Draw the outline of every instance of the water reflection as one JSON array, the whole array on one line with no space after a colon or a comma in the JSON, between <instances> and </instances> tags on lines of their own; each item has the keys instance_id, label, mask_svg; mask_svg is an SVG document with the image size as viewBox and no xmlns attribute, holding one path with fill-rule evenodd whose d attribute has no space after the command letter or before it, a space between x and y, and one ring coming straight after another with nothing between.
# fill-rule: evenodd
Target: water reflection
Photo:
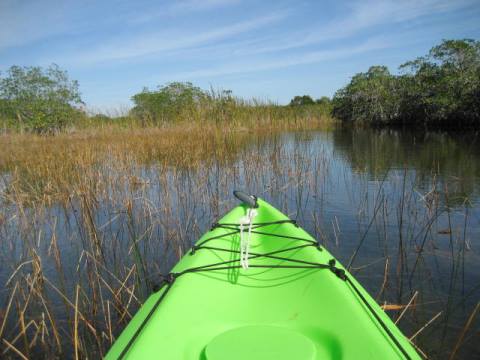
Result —
<instances>
[{"instance_id":1,"label":"water reflection","mask_svg":"<svg viewBox=\"0 0 480 360\"><path fill-rule=\"evenodd\" d=\"M351 165L354 171L366 172L373 178L379 178L387 171L406 168L415 170L418 184L425 187L431 186L433 181L439 181L440 191L447 186L452 201L461 201L466 198L478 197L479 191L478 180L480 176L480 144L478 134L453 134L425 132L425 133L388 130L360 130L345 129L334 132L333 141L336 149Z\"/></svg>"},{"instance_id":2,"label":"water reflection","mask_svg":"<svg viewBox=\"0 0 480 360\"><path fill-rule=\"evenodd\" d=\"M243 188L264 198L298 221L355 274L359 280L380 303L406 304L418 290L415 307L405 313L398 324L407 336L413 334L441 311L440 316L415 338L415 343L432 358L447 358L480 295L479 239L480 235L480 151L476 135L462 136L428 133L422 135L392 131L350 130L340 129L328 132L300 132L269 135L242 134L240 139L232 139L228 158L211 147L200 162L190 163L167 161L153 147L120 166L114 157L105 157L96 164L96 183L82 185L83 191L65 201L43 206L19 207L11 203L2 205L0 215L0 282L7 285L0 295L3 304L7 303L17 282L22 289L36 289L32 296L28 290L14 294L17 302L29 309L28 318L36 321L45 311L44 298L38 295L48 293L48 307L57 326L67 333L72 332L72 309L77 289L81 288L82 314L99 333L118 333L148 294L152 285L188 251L195 240L222 214L237 203L231 194L234 189ZM103 354L111 343L107 335L96 338L85 324L85 352L93 357ZM458 355L465 358L480 356L473 335L480 323L475 320L465 338ZM10 340L15 339L19 329L16 318L11 314L12 331L3 335ZM56 345L38 346L37 351L44 354ZM65 337L63 347L72 348L69 337ZM395 320L401 311L388 311ZM38 179L46 184L50 179Z\"/></svg>"}]
</instances>

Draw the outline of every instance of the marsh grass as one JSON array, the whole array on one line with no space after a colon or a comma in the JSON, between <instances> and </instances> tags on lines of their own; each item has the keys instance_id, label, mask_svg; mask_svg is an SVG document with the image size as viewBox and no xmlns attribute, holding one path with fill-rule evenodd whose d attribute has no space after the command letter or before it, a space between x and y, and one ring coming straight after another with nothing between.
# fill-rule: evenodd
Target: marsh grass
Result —
<instances>
[{"instance_id":1,"label":"marsh grass","mask_svg":"<svg viewBox=\"0 0 480 360\"><path fill-rule=\"evenodd\" d=\"M465 198L463 208L451 203L449 189L437 176L430 177L431 182L419 187L419 174L408 169L386 169L381 176L352 172L353 164L341 163L332 157L332 152L307 130L330 129L330 122L322 118L299 117L290 121L275 122L268 120L221 124L193 122L156 126L126 126L108 123L46 137L32 134L9 134L2 137L0 209L0 281L4 286L0 293L0 357L97 358L104 354L161 278L217 218L235 204L230 194L234 188L245 188L269 200L288 214L295 217L345 264L350 259L351 270L386 309L416 346L428 355L440 359L441 353L468 354L463 344L470 344L475 325L472 301L477 293L474 286L466 280L465 265L476 260L476 244L470 244L469 199ZM352 210L353 217L328 216L331 204ZM445 230L447 238L437 236L439 230ZM346 222L356 218L356 225Z\"/></svg>"},{"instance_id":2,"label":"marsh grass","mask_svg":"<svg viewBox=\"0 0 480 360\"><path fill-rule=\"evenodd\" d=\"M144 164L153 162L180 167L194 166L199 162L210 161L213 157L219 161L230 161L251 136L265 135L288 130L299 130L326 129L334 127L334 120L314 106L297 109L274 106L245 106L239 108L236 104L233 110L227 111L221 106L218 111L220 115L210 111L204 114L202 108L198 109L196 117L173 123L149 124L134 117L123 117L112 119L100 120L90 117L53 137L19 132L5 132L0 138L3 152L0 158L0 172L3 176L3 182L15 183L20 189L19 194L36 194L37 198L70 195L72 190L80 186L89 187L88 183L81 185L82 180L91 179L100 174L97 170L108 160L116 162L116 167L125 166L133 161ZM229 116L221 116L222 111Z\"/></svg>"},{"instance_id":3,"label":"marsh grass","mask_svg":"<svg viewBox=\"0 0 480 360\"><path fill-rule=\"evenodd\" d=\"M307 117L284 122L262 117L262 121L254 118L240 124L222 121L222 127L213 122L201 123L193 121L159 126L139 125L129 121L97 124L48 136L23 133L6 133L1 136L2 155L0 159L1 189L0 228L4 282L6 286L1 298L9 299L0 312L2 342L0 349L2 356L86 357L104 354L118 333L150 292L152 284L172 263L171 259L180 257L190 245L191 240L200 234L199 217L208 222L226 209L218 196L222 181L226 181L227 173L212 181L212 170L216 176L221 169L239 157L247 146L255 146L259 139L282 131L324 127L329 124L328 119ZM208 204L213 213L204 214L195 210L199 203ZM145 258L148 253L156 254L161 261L152 262L153 257Z\"/></svg>"}]
</instances>

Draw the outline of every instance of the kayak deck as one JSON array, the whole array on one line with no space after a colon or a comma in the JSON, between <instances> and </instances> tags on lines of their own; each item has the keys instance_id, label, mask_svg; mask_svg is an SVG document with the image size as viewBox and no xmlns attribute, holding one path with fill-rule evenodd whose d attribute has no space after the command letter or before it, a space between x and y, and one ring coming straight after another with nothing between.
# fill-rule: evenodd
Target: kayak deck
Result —
<instances>
[{"instance_id":1,"label":"kayak deck","mask_svg":"<svg viewBox=\"0 0 480 360\"><path fill-rule=\"evenodd\" d=\"M306 232L266 202L258 199L258 214L252 227L248 270L239 264L240 250L239 219L247 213L247 207L241 204L226 215L208 232L198 240L191 253L184 256L174 268L163 287L149 297L108 352L106 359L130 358L146 359L150 358L211 360L224 359L310 359L420 359L406 338L355 279L322 247Z\"/></svg>"}]
</instances>

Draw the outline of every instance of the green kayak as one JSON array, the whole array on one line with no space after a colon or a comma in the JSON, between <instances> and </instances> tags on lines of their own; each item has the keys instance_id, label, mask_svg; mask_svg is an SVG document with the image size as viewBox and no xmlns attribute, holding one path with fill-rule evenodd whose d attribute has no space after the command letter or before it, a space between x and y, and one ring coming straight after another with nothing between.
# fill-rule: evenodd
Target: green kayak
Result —
<instances>
[{"instance_id":1,"label":"green kayak","mask_svg":"<svg viewBox=\"0 0 480 360\"><path fill-rule=\"evenodd\" d=\"M242 204L234 208L199 239L189 254L185 255L165 278L160 289L150 296L115 342L105 359L129 359L264 360L369 359L421 359L414 348L390 319L356 280L333 257L328 251L293 221L266 202L240 192L235 192Z\"/></svg>"}]
</instances>

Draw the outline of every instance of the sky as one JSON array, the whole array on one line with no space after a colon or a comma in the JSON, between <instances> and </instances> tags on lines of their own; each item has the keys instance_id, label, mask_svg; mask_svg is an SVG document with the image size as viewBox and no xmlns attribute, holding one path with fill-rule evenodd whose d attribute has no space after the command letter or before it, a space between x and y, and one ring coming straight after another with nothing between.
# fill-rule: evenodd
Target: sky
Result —
<instances>
[{"instance_id":1,"label":"sky","mask_svg":"<svg viewBox=\"0 0 480 360\"><path fill-rule=\"evenodd\" d=\"M173 81L189 81L204 89L231 89L235 95L286 104L295 95L309 94L314 98L333 95L338 89L346 85L354 74L365 71L372 65L386 65L395 73L400 64L425 54L443 39L473 38L480 40L480 0L391 0L381 1L359 0L346 1L228 0L196 0L162 1L137 0L71 1L39 0L0 0L0 74L13 65L30 66L48 66L53 63L68 71L70 78L79 81L82 97L89 110L107 112L121 111L132 106L130 98L145 87L152 89Z\"/></svg>"}]
</instances>

